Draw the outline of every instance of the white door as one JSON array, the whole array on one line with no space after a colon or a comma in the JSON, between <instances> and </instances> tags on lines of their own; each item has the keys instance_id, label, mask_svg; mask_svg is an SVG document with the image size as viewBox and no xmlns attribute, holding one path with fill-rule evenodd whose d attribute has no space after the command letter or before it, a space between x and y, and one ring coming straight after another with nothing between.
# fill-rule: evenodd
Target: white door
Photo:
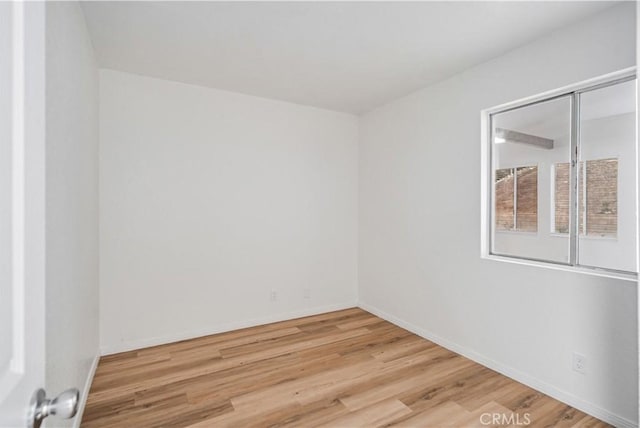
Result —
<instances>
[{"instance_id":1,"label":"white door","mask_svg":"<svg viewBox=\"0 0 640 428\"><path fill-rule=\"evenodd\" d=\"M44 170L45 151L44 96L44 3L0 2L0 427L20 428L27 426L27 410L33 392L44 386L45 354L45 299L44 276L45 249Z\"/></svg>"}]
</instances>

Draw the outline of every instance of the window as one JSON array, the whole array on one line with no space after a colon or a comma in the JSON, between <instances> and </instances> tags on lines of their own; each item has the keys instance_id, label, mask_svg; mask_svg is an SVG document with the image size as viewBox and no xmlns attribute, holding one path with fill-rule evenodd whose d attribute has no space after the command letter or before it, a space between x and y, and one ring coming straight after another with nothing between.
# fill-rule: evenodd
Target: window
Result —
<instances>
[{"instance_id":1,"label":"window","mask_svg":"<svg viewBox=\"0 0 640 428\"><path fill-rule=\"evenodd\" d=\"M570 188L569 163L556 163L554 169L554 232L557 233L564 234L569 233L569 220L570 212L569 208L570 204Z\"/></svg>"},{"instance_id":2,"label":"window","mask_svg":"<svg viewBox=\"0 0 640 428\"><path fill-rule=\"evenodd\" d=\"M485 217L487 254L623 273L637 273L636 234L637 222L634 205L637 185L635 178L636 162L636 77L628 74L559 92L552 95L487 111L488 136L487 147L487 211Z\"/></svg>"},{"instance_id":3,"label":"window","mask_svg":"<svg viewBox=\"0 0 640 428\"><path fill-rule=\"evenodd\" d=\"M526 166L528 167L509 168L496 170L495 198L496 230L507 231L537 232L537 205L538 201L537 192L537 166Z\"/></svg>"},{"instance_id":4,"label":"window","mask_svg":"<svg viewBox=\"0 0 640 428\"><path fill-rule=\"evenodd\" d=\"M581 235L605 237L617 237L617 203L618 159L600 159L580 162L578 174L578 198L579 202L578 213L578 230ZM554 209L554 233L569 233L569 194L567 185L569 178L569 163L555 164Z\"/></svg>"}]
</instances>

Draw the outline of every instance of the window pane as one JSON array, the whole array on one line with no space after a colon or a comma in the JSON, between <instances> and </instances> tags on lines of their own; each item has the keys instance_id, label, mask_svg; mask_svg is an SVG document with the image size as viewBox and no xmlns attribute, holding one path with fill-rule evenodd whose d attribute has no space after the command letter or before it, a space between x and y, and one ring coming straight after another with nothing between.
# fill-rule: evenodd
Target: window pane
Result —
<instances>
[{"instance_id":1,"label":"window pane","mask_svg":"<svg viewBox=\"0 0 640 428\"><path fill-rule=\"evenodd\" d=\"M537 167L532 165L531 167L521 167L517 168L516 211L516 230L520 231L533 232L537 232L538 200L538 195L537 186L538 182Z\"/></svg>"},{"instance_id":2,"label":"window pane","mask_svg":"<svg viewBox=\"0 0 640 428\"><path fill-rule=\"evenodd\" d=\"M502 231L537 232L537 166L499 169L495 171L495 207L496 229Z\"/></svg>"},{"instance_id":3,"label":"window pane","mask_svg":"<svg viewBox=\"0 0 640 428\"><path fill-rule=\"evenodd\" d=\"M553 234L553 202L554 165L570 162L570 117L571 107L570 96L555 99L492 115L492 156L494 176L494 210L492 224L492 252L496 254L567 263L569 256L569 242L568 235ZM565 194L569 195L569 183L556 180L556 186L564 188Z\"/></svg>"},{"instance_id":4,"label":"window pane","mask_svg":"<svg viewBox=\"0 0 640 428\"><path fill-rule=\"evenodd\" d=\"M554 167L554 233L569 233L569 217L570 213L569 209L570 203L570 188L569 163L557 163Z\"/></svg>"},{"instance_id":5,"label":"window pane","mask_svg":"<svg viewBox=\"0 0 640 428\"><path fill-rule=\"evenodd\" d=\"M570 199L570 172L569 163L558 163L554 167L554 233L569 233ZM580 233L584 233L584 200L583 196L585 185L583 178L583 171L584 164L581 162L578 172L579 212L579 224L578 228Z\"/></svg>"},{"instance_id":6,"label":"window pane","mask_svg":"<svg viewBox=\"0 0 640 428\"><path fill-rule=\"evenodd\" d=\"M514 177L512 168L507 169L500 169L495 171L495 204L496 226L498 230L506 231L514 229Z\"/></svg>"},{"instance_id":7,"label":"window pane","mask_svg":"<svg viewBox=\"0 0 640 428\"><path fill-rule=\"evenodd\" d=\"M586 197L582 199L583 207L586 202L586 235L591 236L616 237L617 233L617 195L618 163L617 159L586 160L585 170L586 174L586 182L583 186L586 192Z\"/></svg>"},{"instance_id":8,"label":"window pane","mask_svg":"<svg viewBox=\"0 0 640 428\"><path fill-rule=\"evenodd\" d=\"M582 265L636 272L636 231L637 225L634 204L637 184L635 177L635 147L636 141L635 126L636 82L634 80L586 92L580 95L580 137L579 148L580 164L585 173L586 180L581 181L582 192L579 196L581 210L584 214L581 231L578 242L578 263Z\"/></svg>"}]
</instances>

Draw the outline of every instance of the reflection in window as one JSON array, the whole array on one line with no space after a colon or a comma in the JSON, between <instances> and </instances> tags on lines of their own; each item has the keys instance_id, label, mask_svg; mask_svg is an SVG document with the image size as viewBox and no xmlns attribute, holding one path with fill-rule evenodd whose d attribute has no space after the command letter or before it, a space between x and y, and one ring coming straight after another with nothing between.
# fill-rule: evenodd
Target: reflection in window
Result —
<instances>
[{"instance_id":1,"label":"reflection in window","mask_svg":"<svg viewBox=\"0 0 640 428\"><path fill-rule=\"evenodd\" d=\"M618 160L615 158L581 161L578 175L579 231L581 235L592 236L613 237L617 236L617 225L618 221L617 210L618 180ZM555 165L554 188L554 214L555 218L554 227L554 233L569 233L569 206L570 202L569 173L569 163L559 163Z\"/></svg>"},{"instance_id":2,"label":"reflection in window","mask_svg":"<svg viewBox=\"0 0 640 428\"><path fill-rule=\"evenodd\" d=\"M510 231L537 232L537 212L538 198L537 183L537 166L499 169L495 171L495 213L497 230Z\"/></svg>"}]
</instances>

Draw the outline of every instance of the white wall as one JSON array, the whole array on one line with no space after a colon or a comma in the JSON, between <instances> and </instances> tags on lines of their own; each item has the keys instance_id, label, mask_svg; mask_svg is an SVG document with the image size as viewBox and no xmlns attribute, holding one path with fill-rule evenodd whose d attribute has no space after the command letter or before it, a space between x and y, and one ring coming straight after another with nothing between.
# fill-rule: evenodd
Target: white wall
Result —
<instances>
[{"instance_id":1,"label":"white wall","mask_svg":"<svg viewBox=\"0 0 640 428\"><path fill-rule=\"evenodd\" d=\"M359 156L359 296L362 306L535 387L620 426L638 424L637 306L636 282L480 259L480 110L635 65L635 4L627 3L615 7L594 18L559 31L517 50L384 106L362 117ZM572 372L572 351L583 353L588 359L587 375Z\"/></svg>"},{"instance_id":2,"label":"white wall","mask_svg":"<svg viewBox=\"0 0 640 428\"><path fill-rule=\"evenodd\" d=\"M77 3L47 2L46 7L46 357L46 388L49 396L54 396L69 387L77 387L86 393L85 386L99 350L98 301L98 70L83 15ZM51 426L70 426L73 421L57 419L46 422Z\"/></svg>"},{"instance_id":3,"label":"white wall","mask_svg":"<svg viewBox=\"0 0 640 428\"><path fill-rule=\"evenodd\" d=\"M311 313L356 305L357 277L357 122L356 116L102 69L100 73L100 286L101 347L107 353ZM277 301L270 301L270 290L277 290Z\"/></svg>"}]
</instances>

